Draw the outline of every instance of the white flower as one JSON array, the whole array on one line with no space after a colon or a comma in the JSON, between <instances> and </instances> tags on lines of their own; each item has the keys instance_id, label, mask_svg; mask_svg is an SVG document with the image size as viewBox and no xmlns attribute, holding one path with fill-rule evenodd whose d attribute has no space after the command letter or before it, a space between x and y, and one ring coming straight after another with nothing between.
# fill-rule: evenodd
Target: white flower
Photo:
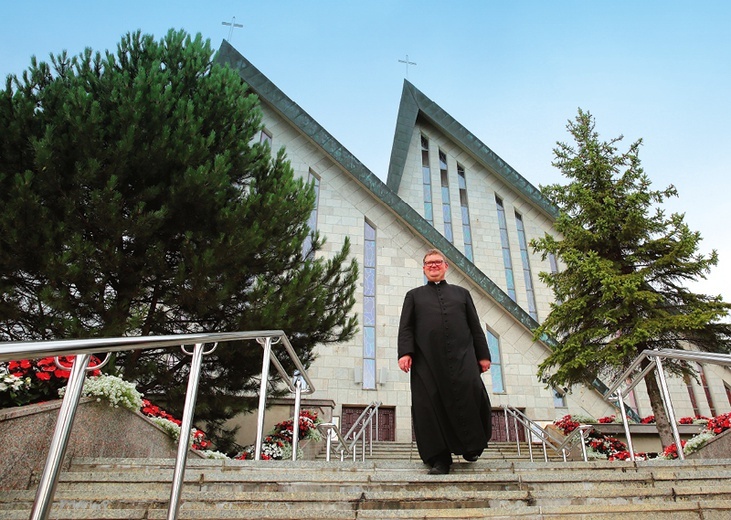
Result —
<instances>
[{"instance_id":1,"label":"white flower","mask_svg":"<svg viewBox=\"0 0 731 520\"><path fill-rule=\"evenodd\" d=\"M31 384L31 380L29 377L23 378L10 374L0 374L0 391L5 391L9 390L16 391L30 388Z\"/></svg>"},{"instance_id":2,"label":"white flower","mask_svg":"<svg viewBox=\"0 0 731 520\"><path fill-rule=\"evenodd\" d=\"M122 406L133 411L138 411L142 406L142 402L143 394L137 391L136 387L133 383L127 382L118 377L111 375L102 374L101 376L90 377L85 380L82 395L96 397L98 402L103 398L107 400L111 406L116 408ZM59 390L59 396L64 397L66 386Z\"/></svg>"},{"instance_id":3,"label":"white flower","mask_svg":"<svg viewBox=\"0 0 731 520\"><path fill-rule=\"evenodd\" d=\"M205 457L205 458L210 459L228 459L228 457L224 454L218 451L208 450L197 450L197 452Z\"/></svg>"}]
</instances>

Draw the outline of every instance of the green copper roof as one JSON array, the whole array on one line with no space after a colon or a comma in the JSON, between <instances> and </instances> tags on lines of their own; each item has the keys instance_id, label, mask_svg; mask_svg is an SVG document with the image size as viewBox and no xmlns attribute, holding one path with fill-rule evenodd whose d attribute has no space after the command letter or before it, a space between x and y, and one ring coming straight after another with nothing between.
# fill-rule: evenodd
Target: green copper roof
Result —
<instances>
[{"instance_id":1,"label":"green copper roof","mask_svg":"<svg viewBox=\"0 0 731 520\"><path fill-rule=\"evenodd\" d=\"M418 117L423 117L450 138L472 154L476 159L534 205L553 218L558 217L558 210L529 182L474 135L409 82L405 79L397 120L387 180L387 184L394 192L398 192L404 171L408 150Z\"/></svg>"},{"instance_id":2,"label":"green copper roof","mask_svg":"<svg viewBox=\"0 0 731 520\"><path fill-rule=\"evenodd\" d=\"M228 66L237 71L239 75L259 97L306 135L357 181L388 207L399 218L423 237L430 244L444 253L452 265L456 267L483 289L485 293L500 305L530 331L538 326L537 322L471 262L452 244L389 187L359 161L341 144L298 105L288 97L224 39L216 57L216 62Z\"/></svg>"}]
</instances>

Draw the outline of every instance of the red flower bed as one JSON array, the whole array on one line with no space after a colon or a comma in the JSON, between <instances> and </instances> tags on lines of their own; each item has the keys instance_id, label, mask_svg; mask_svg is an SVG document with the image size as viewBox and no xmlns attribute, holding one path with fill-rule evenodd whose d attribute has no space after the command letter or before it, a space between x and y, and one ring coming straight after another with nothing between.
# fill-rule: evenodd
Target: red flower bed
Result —
<instances>
[{"instance_id":1,"label":"red flower bed","mask_svg":"<svg viewBox=\"0 0 731 520\"><path fill-rule=\"evenodd\" d=\"M0 378L4 372L13 377L28 381L20 388L11 392L0 392L0 408L19 406L43 402L49 400L58 399L58 390L67 385L75 356L62 356L58 358L59 363L64 369L57 366L53 357L48 357L31 360L26 359L4 363L0 363ZM97 357L91 355L90 368L100 363ZM100 375L100 370L91 370L86 374L91 377Z\"/></svg>"}]
</instances>

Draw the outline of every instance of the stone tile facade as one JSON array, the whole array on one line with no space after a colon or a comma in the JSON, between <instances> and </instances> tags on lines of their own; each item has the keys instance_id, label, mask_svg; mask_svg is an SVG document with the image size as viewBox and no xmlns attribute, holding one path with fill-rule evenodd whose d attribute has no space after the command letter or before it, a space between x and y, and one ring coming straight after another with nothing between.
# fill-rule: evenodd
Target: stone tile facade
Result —
<instances>
[{"instance_id":1,"label":"stone tile facade","mask_svg":"<svg viewBox=\"0 0 731 520\"><path fill-rule=\"evenodd\" d=\"M397 368L397 330L404 294L410 289L424 283L421 260L425 251L434 246L444 251L450 260L449 282L469 288L485 326L499 338L505 393L492 393L491 375L483 375L494 409L513 405L537 421L549 422L568 413L601 417L618 412L593 388L576 387L566 397L565 406L555 406L553 391L545 388L536 376L538 364L546 357L549 347L532 339L531 324L536 324L527 314L526 287L516 225L516 211L523 219L527 241L552 231L555 212L535 188L435 104L406 81L399 115L387 187L309 116L224 41L219 59L232 65L260 97L266 130L272 137L273 154L283 146L296 174L306 179L311 173L320 179L317 230L328 240L320 255L333 255L349 237L353 257L363 266L365 221L377 229L376 348L377 384L374 390L363 389L359 375L363 365L363 331L345 344L321 346L309 373L317 390L311 397L336 403L331 415L339 417L343 406L363 406L376 400L396 411L396 441L407 442L411 437L409 378ZM549 261L529 252L529 264L539 321L548 314L553 293L537 279L540 271L550 271ZM457 163L465 170L474 253L474 263L463 257L464 248L457 174ZM509 302L495 197L502 199L505 210L517 301ZM438 151L446 154L454 238L452 245L444 237ZM421 137L429 139L434 224L433 228L424 219ZM355 311L362 315L363 284L358 287ZM692 409L682 402L678 415L692 415ZM675 382L676 390L684 391L682 382ZM423 105L413 107L412 97ZM410 121L409 113L418 114Z\"/></svg>"}]
</instances>

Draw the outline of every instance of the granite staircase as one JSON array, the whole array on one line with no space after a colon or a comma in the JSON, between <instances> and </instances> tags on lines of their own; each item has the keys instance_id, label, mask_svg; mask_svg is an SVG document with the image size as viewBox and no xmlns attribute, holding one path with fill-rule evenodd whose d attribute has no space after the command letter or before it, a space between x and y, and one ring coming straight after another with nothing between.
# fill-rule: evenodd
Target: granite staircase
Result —
<instances>
[{"instance_id":1,"label":"granite staircase","mask_svg":"<svg viewBox=\"0 0 731 520\"><path fill-rule=\"evenodd\" d=\"M731 460L723 459L674 461L616 462L534 462L501 458L496 447L475 463L456 462L450 475L430 476L421 462L398 456L370 459L365 462L339 461L274 461L190 460L186 471L179 518L194 520L256 519L294 520L323 519L353 520L428 519L612 519L627 515L637 518L697 519L710 520L731 518ZM173 459L78 459L62 472L49 518L56 520L105 519L166 519L174 463ZM0 490L0 520L28 520L36 488L31 484L27 490Z\"/></svg>"},{"instance_id":2,"label":"granite staircase","mask_svg":"<svg viewBox=\"0 0 731 520\"><path fill-rule=\"evenodd\" d=\"M419 462L420 460L415 443L402 443L383 441L373 443L372 449L367 451L366 460L404 460ZM531 460L528 443L522 441L519 446L514 442L491 443L480 458L483 460L496 460L527 461ZM544 455L540 445L533 445L533 461L545 461ZM563 460L561 456L548 450L546 454L548 460L558 461ZM356 455L357 460L361 460L362 448L359 444ZM322 451L318 456L318 460L323 460L327 457ZM336 458L334 452L330 458Z\"/></svg>"}]
</instances>

